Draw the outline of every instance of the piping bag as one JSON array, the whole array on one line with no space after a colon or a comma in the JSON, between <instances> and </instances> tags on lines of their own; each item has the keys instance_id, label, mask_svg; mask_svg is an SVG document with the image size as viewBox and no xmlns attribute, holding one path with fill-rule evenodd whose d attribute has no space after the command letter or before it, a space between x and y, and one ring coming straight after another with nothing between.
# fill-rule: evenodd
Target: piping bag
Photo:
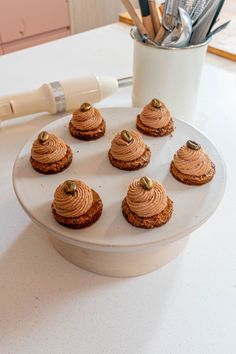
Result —
<instances>
[{"instance_id":1,"label":"piping bag","mask_svg":"<svg viewBox=\"0 0 236 354\"><path fill-rule=\"evenodd\" d=\"M52 114L61 113L74 110L80 107L81 104L85 102L93 103L98 102L116 92L119 87L129 85L132 78L125 78L117 80L116 78L108 76L103 76L89 75L89 76L73 79L52 82L43 84L40 88L31 91L14 94L2 97L0 97L0 121L41 112L48 112Z\"/></svg>"}]
</instances>

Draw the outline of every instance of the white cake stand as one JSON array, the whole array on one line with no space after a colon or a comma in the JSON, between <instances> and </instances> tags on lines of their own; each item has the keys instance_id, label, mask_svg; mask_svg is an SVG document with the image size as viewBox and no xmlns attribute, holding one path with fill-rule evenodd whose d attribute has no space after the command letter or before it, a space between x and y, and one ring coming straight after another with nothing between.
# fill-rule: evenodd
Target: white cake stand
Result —
<instances>
[{"instance_id":1,"label":"white cake stand","mask_svg":"<svg viewBox=\"0 0 236 354\"><path fill-rule=\"evenodd\" d=\"M112 276L135 276L152 271L167 263L182 251L188 239L188 236L208 219L216 209L222 198L224 193L226 178L225 166L222 158L216 148L208 138L195 128L185 122L175 119L175 130L173 136L158 138L143 136L146 143L151 149L152 155L148 166L137 171L122 171L113 167L110 163L107 154L114 134L124 129L135 129L135 119L140 110L135 108L107 108L100 110L107 124L107 130L105 136L95 141L85 142L76 139L71 136L68 129L69 115L56 121L41 129L59 135L73 149L73 162L64 172L54 175L43 175L33 170L29 162L31 147L39 132L30 139L19 154L15 162L13 173L13 182L15 191L20 203L31 219L49 233L50 239L57 250L67 259L77 265L90 271ZM150 230L136 228L130 225L124 218L121 211L121 203L126 194L129 183L134 179L145 175L161 182L165 187L168 195L174 202L174 211L172 217L168 223L162 227ZM51 212L51 205L56 187L66 179L80 179L98 192L102 199L104 207L102 215L98 221L90 227L80 230L72 230L60 225L55 221ZM170 162L177 149L189 139L198 141L216 165L216 174L211 182L202 186L190 186L182 184L173 178L169 171Z\"/></svg>"}]
</instances>

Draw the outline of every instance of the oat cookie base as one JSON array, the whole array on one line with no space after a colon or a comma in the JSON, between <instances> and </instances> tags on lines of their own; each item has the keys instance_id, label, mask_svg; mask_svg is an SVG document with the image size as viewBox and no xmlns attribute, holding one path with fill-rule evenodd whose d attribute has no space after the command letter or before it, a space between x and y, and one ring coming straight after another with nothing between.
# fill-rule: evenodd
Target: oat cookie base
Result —
<instances>
[{"instance_id":1,"label":"oat cookie base","mask_svg":"<svg viewBox=\"0 0 236 354\"><path fill-rule=\"evenodd\" d=\"M56 211L53 202L51 208L52 208L52 212L56 221L60 224L66 227L74 229L81 229L90 226L96 222L98 220L102 213L103 206L102 201L98 193L93 190L92 189L93 197L93 203L90 209L85 214L80 216L81 217L64 217L59 215Z\"/></svg>"},{"instance_id":2,"label":"oat cookie base","mask_svg":"<svg viewBox=\"0 0 236 354\"><path fill-rule=\"evenodd\" d=\"M179 181L185 184L192 185L202 185L211 181L215 174L215 166L212 162L211 165L211 169L208 174L201 176L195 176L181 173L175 166L173 160L171 163L170 170L171 174Z\"/></svg>"},{"instance_id":3,"label":"oat cookie base","mask_svg":"<svg viewBox=\"0 0 236 354\"><path fill-rule=\"evenodd\" d=\"M67 151L65 156L60 160L56 162L47 164L45 163L41 163L32 158L32 156L30 157L30 161L33 168L37 171L44 174L55 174L64 171L70 164L72 160L72 156L73 156L71 148L67 145Z\"/></svg>"},{"instance_id":4,"label":"oat cookie base","mask_svg":"<svg viewBox=\"0 0 236 354\"><path fill-rule=\"evenodd\" d=\"M101 137L105 134L105 123L104 119L103 119L100 125L95 129L87 131L83 131L75 128L72 124L70 120L69 125L69 130L72 136L78 139L87 141L90 140L95 140Z\"/></svg>"},{"instance_id":5,"label":"oat cookie base","mask_svg":"<svg viewBox=\"0 0 236 354\"><path fill-rule=\"evenodd\" d=\"M146 166L150 161L151 156L151 152L149 148L146 145L146 148L142 156L135 160L131 161L124 161L118 160L113 157L111 153L111 149L109 150L108 155L110 161L113 166L118 168L122 170L132 171L133 170L137 170L141 168Z\"/></svg>"},{"instance_id":6,"label":"oat cookie base","mask_svg":"<svg viewBox=\"0 0 236 354\"><path fill-rule=\"evenodd\" d=\"M122 205L122 212L127 221L132 225L136 227L142 228L149 229L155 228L165 224L170 218L172 214L173 210L173 204L172 200L168 197L167 198L167 205L165 209L160 213L151 217L140 217L136 214L131 211L127 203L126 198L123 200Z\"/></svg>"},{"instance_id":7,"label":"oat cookie base","mask_svg":"<svg viewBox=\"0 0 236 354\"><path fill-rule=\"evenodd\" d=\"M137 129L141 132L146 135L158 137L165 136L171 134L174 130L174 126L172 117L171 119L167 126L157 129L149 127L143 124L140 119L138 115L137 117L136 124Z\"/></svg>"}]
</instances>

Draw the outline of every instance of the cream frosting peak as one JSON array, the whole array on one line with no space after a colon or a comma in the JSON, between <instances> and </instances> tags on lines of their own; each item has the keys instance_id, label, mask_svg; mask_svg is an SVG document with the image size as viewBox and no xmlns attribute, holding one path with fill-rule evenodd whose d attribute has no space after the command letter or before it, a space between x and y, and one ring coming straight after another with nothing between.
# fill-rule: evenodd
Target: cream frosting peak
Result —
<instances>
[{"instance_id":1,"label":"cream frosting peak","mask_svg":"<svg viewBox=\"0 0 236 354\"><path fill-rule=\"evenodd\" d=\"M206 175L211 169L211 161L206 153L205 154L201 147L199 150L194 150L190 148L185 144L175 153L173 160L175 166L181 173L195 176L199 176Z\"/></svg>"},{"instance_id":2,"label":"cream frosting peak","mask_svg":"<svg viewBox=\"0 0 236 354\"><path fill-rule=\"evenodd\" d=\"M93 201L93 196L92 191L86 184L79 180L75 180L77 188L73 194L69 194L65 192L64 187L64 183L60 184L57 188L54 194L54 207L57 213L58 214L64 217L78 217L84 214L91 208Z\"/></svg>"},{"instance_id":3,"label":"cream frosting peak","mask_svg":"<svg viewBox=\"0 0 236 354\"><path fill-rule=\"evenodd\" d=\"M161 184L156 181L152 181L153 185L151 189L147 190L142 187L138 178L130 184L126 198L127 203L131 211L137 215L141 217L151 217L158 214L162 212L167 205L167 196L164 188Z\"/></svg>"},{"instance_id":4,"label":"cream frosting peak","mask_svg":"<svg viewBox=\"0 0 236 354\"><path fill-rule=\"evenodd\" d=\"M168 125L171 119L171 115L169 111L165 105L162 102L160 107L154 107L151 102L150 103L145 106L144 106L143 110L139 116L140 121L145 125L151 128L157 129L162 128Z\"/></svg>"},{"instance_id":5,"label":"cream frosting peak","mask_svg":"<svg viewBox=\"0 0 236 354\"><path fill-rule=\"evenodd\" d=\"M137 131L131 130L129 131L128 131L133 139L129 142L126 141L122 138L121 133L116 134L116 135L112 141L111 146L111 154L115 159L128 162L129 161L133 161L140 157L144 154L146 147L146 146L141 136Z\"/></svg>"},{"instance_id":6,"label":"cream frosting peak","mask_svg":"<svg viewBox=\"0 0 236 354\"><path fill-rule=\"evenodd\" d=\"M48 134L48 139L44 142L43 143L39 141L39 139L35 140L32 146L31 153L32 158L37 161L41 163L52 163L60 161L66 154L67 150L67 147L64 141L60 138L54 134Z\"/></svg>"},{"instance_id":7,"label":"cream frosting peak","mask_svg":"<svg viewBox=\"0 0 236 354\"><path fill-rule=\"evenodd\" d=\"M100 113L96 108L92 107L90 109L86 111L82 111L81 109L74 111L72 116L71 123L75 128L80 130L83 131L87 131L95 129L102 123L102 117Z\"/></svg>"}]
</instances>

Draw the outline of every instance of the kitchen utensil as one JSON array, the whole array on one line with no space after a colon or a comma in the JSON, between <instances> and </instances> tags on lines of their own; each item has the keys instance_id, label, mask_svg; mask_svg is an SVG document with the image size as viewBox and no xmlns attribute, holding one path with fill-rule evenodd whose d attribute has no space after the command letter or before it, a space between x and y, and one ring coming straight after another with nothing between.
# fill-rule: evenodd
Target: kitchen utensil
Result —
<instances>
[{"instance_id":1,"label":"kitchen utensil","mask_svg":"<svg viewBox=\"0 0 236 354\"><path fill-rule=\"evenodd\" d=\"M190 14L195 5L197 0L179 0L179 7L183 8L184 9Z\"/></svg>"},{"instance_id":2,"label":"kitchen utensil","mask_svg":"<svg viewBox=\"0 0 236 354\"><path fill-rule=\"evenodd\" d=\"M188 44L191 36L192 30L192 22L188 12L181 8L178 8L180 20L180 24L172 30L168 36L162 41L161 46L172 47L186 47Z\"/></svg>"},{"instance_id":3,"label":"kitchen utensil","mask_svg":"<svg viewBox=\"0 0 236 354\"><path fill-rule=\"evenodd\" d=\"M165 28L169 31L171 31L177 26L178 22L178 14L179 0L166 0L164 4L164 10L162 19L162 23Z\"/></svg>"},{"instance_id":4,"label":"kitchen utensil","mask_svg":"<svg viewBox=\"0 0 236 354\"><path fill-rule=\"evenodd\" d=\"M196 1L195 5L189 13L192 21L192 24L194 24L198 19L201 15L209 0L200 0Z\"/></svg>"},{"instance_id":5,"label":"kitchen utensil","mask_svg":"<svg viewBox=\"0 0 236 354\"><path fill-rule=\"evenodd\" d=\"M210 26L207 34L208 35L214 25L218 19L218 17L221 11L224 4L225 0L220 0L216 11Z\"/></svg>"},{"instance_id":6,"label":"kitchen utensil","mask_svg":"<svg viewBox=\"0 0 236 354\"><path fill-rule=\"evenodd\" d=\"M130 16L133 20L140 34L141 41L147 43L148 43L154 46L157 46L157 44L149 37L148 32L144 25L143 24L140 20L134 8L129 0L122 0L122 1L128 12Z\"/></svg>"},{"instance_id":7,"label":"kitchen utensil","mask_svg":"<svg viewBox=\"0 0 236 354\"><path fill-rule=\"evenodd\" d=\"M214 19L215 14L219 5L220 0L209 0L209 1L194 26L193 25L191 40L190 38L190 43L191 45L198 44L204 42L206 38L213 19Z\"/></svg>"},{"instance_id":8,"label":"kitchen utensil","mask_svg":"<svg viewBox=\"0 0 236 354\"><path fill-rule=\"evenodd\" d=\"M231 20L230 24L225 31L223 31L218 35L214 37L212 42L208 44L207 51L213 53L218 56L221 56L230 60L236 61L236 47L235 43L236 35L235 37L236 29L236 20ZM167 31L162 25L158 31L162 33L156 35L155 41L160 45ZM127 24L132 25L134 24L128 13L122 13L119 17L120 21ZM227 21L228 17L221 13L220 17L223 22ZM232 15L233 17L233 12Z\"/></svg>"},{"instance_id":9,"label":"kitchen utensil","mask_svg":"<svg viewBox=\"0 0 236 354\"><path fill-rule=\"evenodd\" d=\"M155 0L148 0L149 7L152 21L155 34L155 36L158 32L160 28L161 24L161 14L158 6L157 5Z\"/></svg>"},{"instance_id":10,"label":"kitchen utensil","mask_svg":"<svg viewBox=\"0 0 236 354\"><path fill-rule=\"evenodd\" d=\"M142 18L145 29L146 28L149 38L153 39L155 36L154 29L150 12L148 0L139 0L139 2Z\"/></svg>"},{"instance_id":11,"label":"kitchen utensil","mask_svg":"<svg viewBox=\"0 0 236 354\"><path fill-rule=\"evenodd\" d=\"M212 31L207 35L207 39L211 38L212 37L216 34L220 32L226 28L229 24L231 21L228 21L223 24L219 26Z\"/></svg>"}]
</instances>

